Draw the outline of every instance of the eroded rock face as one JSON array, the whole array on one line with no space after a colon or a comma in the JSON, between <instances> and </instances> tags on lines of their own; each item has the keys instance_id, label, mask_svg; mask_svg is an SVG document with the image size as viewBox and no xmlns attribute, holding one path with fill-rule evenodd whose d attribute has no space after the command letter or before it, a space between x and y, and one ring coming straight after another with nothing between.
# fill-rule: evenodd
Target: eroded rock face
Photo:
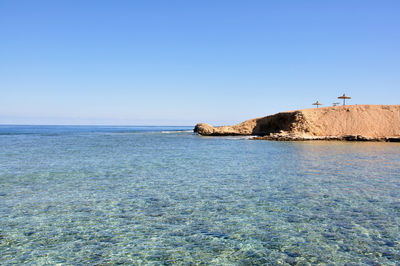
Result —
<instances>
[{"instance_id":1,"label":"eroded rock face","mask_svg":"<svg viewBox=\"0 0 400 266\"><path fill-rule=\"evenodd\" d=\"M251 135L249 131L244 130L241 128L237 128L229 126L225 126L217 127L217 128L205 123L200 123L195 126L194 131L201 135L208 136L219 136L240 135Z\"/></svg>"},{"instance_id":2,"label":"eroded rock face","mask_svg":"<svg viewBox=\"0 0 400 266\"><path fill-rule=\"evenodd\" d=\"M279 113L264 117L248 120L233 126L228 126L214 127L210 125L202 123L196 125L195 131L202 135L214 136L237 135L255 135L265 137L262 139L295 140L331 140L335 139L342 140L353 140L357 141L368 140L382 140L392 138L395 142L400 136L400 105L353 105L351 106L342 106L308 109Z\"/></svg>"},{"instance_id":3,"label":"eroded rock face","mask_svg":"<svg viewBox=\"0 0 400 266\"><path fill-rule=\"evenodd\" d=\"M214 127L208 124L204 123L199 123L195 126L194 131L195 132L201 135L212 135L214 133L215 129Z\"/></svg>"}]
</instances>

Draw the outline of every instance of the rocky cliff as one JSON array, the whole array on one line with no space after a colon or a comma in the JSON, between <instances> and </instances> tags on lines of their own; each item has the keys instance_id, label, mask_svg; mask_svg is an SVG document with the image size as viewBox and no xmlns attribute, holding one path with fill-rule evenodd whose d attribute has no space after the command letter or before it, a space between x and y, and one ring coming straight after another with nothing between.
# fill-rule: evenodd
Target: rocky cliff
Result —
<instances>
[{"instance_id":1,"label":"rocky cliff","mask_svg":"<svg viewBox=\"0 0 400 266\"><path fill-rule=\"evenodd\" d=\"M288 140L336 139L355 140L382 140L395 141L400 138L400 105L352 105L348 106L342 106L308 109L278 113L264 117L252 119L233 126L228 126L214 127L204 123L197 124L194 131L202 135L213 136L240 135L256 135L263 139Z\"/></svg>"}]
</instances>

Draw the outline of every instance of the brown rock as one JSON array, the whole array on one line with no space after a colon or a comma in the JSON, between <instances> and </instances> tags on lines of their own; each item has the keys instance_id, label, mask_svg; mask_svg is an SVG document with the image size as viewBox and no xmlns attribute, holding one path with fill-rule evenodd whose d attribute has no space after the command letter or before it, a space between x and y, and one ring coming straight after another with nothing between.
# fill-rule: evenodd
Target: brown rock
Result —
<instances>
[{"instance_id":1,"label":"brown rock","mask_svg":"<svg viewBox=\"0 0 400 266\"><path fill-rule=\"evenodd\" d=\"M202 135L212 135L215 130L216 129L212 126L208 124L204 123L199 123L195 126L194 131Z\"/></svg>"},{"instance_id":2,"label":"brown rock","mask_svg":"<svg viewBox=\"0 0 400 266\"><path fill-rule=\"evenodd\" d=\"M253 135L264 136L264 139L287 140L331 140L336 139L354 141L366 141L375 140L398 141L400 134L400 105L353 105L351 106L342 106L308 109L278 113L273 115L249 120L233 126L212 127L211 125L201 123L196 125L195 131L202 135Z\"/></svg>"}]
</instances>

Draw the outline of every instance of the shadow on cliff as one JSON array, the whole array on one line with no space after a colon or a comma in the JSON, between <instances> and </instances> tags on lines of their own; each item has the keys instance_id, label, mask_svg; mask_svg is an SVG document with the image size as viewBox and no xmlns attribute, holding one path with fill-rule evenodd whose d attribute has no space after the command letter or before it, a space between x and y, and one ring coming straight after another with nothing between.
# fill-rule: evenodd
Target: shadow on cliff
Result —
<instances>
[{"instance_id":1,"label":"shadow on cliff","mask_svg":"<svg viewBox=\"0 0 400 266\"><path fill-rule=\"evenodd\" d=\"M253 130L252 133L253 135L264 136L269 135L272 133L277 133L281 131L290 131L292 127L292 126L297 120L297 112L286 112L288 113L282 112L284 113L278 113L274 115L268 116L261 118L256 121L256 125Z\"/></svg>"}]
</instances>

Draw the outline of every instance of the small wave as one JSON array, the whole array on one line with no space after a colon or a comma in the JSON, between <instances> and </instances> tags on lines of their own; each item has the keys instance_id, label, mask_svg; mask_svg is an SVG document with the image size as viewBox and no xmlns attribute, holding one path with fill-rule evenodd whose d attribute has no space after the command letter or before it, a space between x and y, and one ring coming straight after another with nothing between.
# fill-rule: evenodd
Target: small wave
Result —
<instances>
[{"instance_id":1,"label":"small wave","mask_svg":"<svg viewBox=\"0 0 400 266\"><path fill-rule=\"evenodd\" d=\"M177 130L173 131L161 131L161 133L166 134L181 133L190 133L194 131L192 130Z\"/></svg>"},{"instance_id":2,"label":"small wave","mask_svg":"<svg viewBox=\"0 0 400 266\"><path fill-rule=\"evenodd\" d=\"M28 133L12 132L0 132L0 136L6 136L21 135L36 135L39 133Z\"/></svg>"},{"instance_id":3,"label":"small wave","mask_svg":"<svg viewBox=\"0 0 400 266\"><path fill-rule=\"evenodd\" d=\"M252 139L257 136L253 135L249 135L251 136L222 136L221 138L227 139L238 140L245 140Z\"/></svg>"}]
</instances>

